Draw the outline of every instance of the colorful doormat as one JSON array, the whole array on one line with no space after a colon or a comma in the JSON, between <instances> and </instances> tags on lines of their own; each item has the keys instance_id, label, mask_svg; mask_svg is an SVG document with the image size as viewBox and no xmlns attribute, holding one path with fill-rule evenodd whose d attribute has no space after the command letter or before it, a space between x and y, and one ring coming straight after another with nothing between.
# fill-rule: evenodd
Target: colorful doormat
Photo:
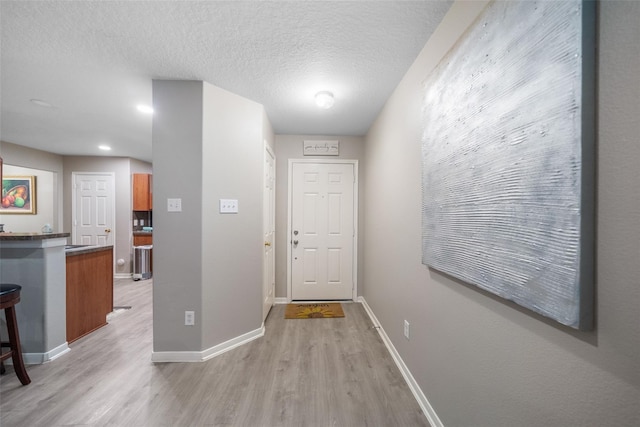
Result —
<instances>
[{"instance_id":1,"label":"colorful doormat","mask_svg":"<svg viewBox=\"0 0 640 427\"><path fill-rule=\"evenodd\" d=\"M302 304L295 303L287 305L285 312L285 319L298 319L321 318L336 318L345 317L342 307L340 303L316 303Z\"/></svg>"}]
</instances>

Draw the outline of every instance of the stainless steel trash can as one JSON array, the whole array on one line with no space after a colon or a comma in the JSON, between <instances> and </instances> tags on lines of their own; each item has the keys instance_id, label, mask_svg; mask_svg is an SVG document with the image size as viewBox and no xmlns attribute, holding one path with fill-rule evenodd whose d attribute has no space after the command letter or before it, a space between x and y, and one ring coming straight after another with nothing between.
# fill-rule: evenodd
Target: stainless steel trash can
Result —
<instances>
[{"instance_id":1,"label":"stainless steel trash can","mask_svg":"<svg viewBox=\"0 0 640 427\"><path fill-rule=\"evenodd\" d=\"M153 245L147 245L145 246L134 246L133 271L133 280L148 279L152 277L151 264L152 251Z\"/></svg>"}]
</instances>

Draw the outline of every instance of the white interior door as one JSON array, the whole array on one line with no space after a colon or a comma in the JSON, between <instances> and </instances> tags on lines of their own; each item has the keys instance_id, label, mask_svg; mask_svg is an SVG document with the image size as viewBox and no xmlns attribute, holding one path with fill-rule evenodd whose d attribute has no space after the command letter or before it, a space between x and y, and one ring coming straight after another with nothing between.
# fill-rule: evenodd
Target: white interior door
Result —
<instances>
[{"instance_id":1,"label":"white interior door","mask_svg":"<svg viewBox=\"0 0 640 427\"><path fill-rule=\"evenodd\" d=\"M113 245L114 223L114 173L81 173L73 172L73 202L74 208L72 213L73 233L72 239L73 244L92 245L102 246L107 245Z\"/></svg>"},{"instance_id":2,"label":"white interior door","mask_svg":"<svg viewBox=\"0 0 640 427\"><path fill-rule=\"evenodd\" d=\"M355 212L356 195L355 165L351 163L293 163L291 174L291 229L290 234L291 300L340 300L353 298L354 284Z\"/></svg>"},{"instance_id":3,"label":"white interior door","mask_svg":"<svg viewBox=\"0 0 640 427\"><path fill-rule=\"evenodd\" d=\"M264 182L263 213L264 246L263 269L263 320L265 320L274 302L275 294L275 189L275 156L265 141Z\"/></svg>"}]
</instances>

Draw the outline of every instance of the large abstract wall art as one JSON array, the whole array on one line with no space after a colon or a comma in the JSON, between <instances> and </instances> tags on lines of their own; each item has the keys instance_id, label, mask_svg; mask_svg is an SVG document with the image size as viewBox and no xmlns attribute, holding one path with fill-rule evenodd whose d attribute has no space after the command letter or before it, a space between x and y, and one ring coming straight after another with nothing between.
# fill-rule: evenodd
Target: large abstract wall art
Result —
<instances>
[{"instance_id":1,"label":"large abstract wall art","mask_svg":"<svg viewBox=\"0 0 640 427\"><path fill-rule=\"evenodd\" d=\"M594 98L595 2L575 0L563 1L512 1L491 2L483 13L424 82L422 158L423 162L423 263L434 269L495 294L571 327L584 330L593 328L594 198Z\"/></svg>"}]
</instances>

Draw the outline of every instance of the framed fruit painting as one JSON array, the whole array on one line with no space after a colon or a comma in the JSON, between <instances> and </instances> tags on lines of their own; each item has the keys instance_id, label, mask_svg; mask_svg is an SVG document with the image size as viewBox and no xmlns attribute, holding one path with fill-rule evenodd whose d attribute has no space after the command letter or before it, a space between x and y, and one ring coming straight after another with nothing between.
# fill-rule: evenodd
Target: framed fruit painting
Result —
<instances>
[{"instance_id":1,"label":"framed fruit painting","mask_svg":"<svg viewBox=\"0 0 640 427\"><path fill-rule=\"evenodd\" d=\"M36 214L36 181L35 176L4 176L2 179L2 196L0 210L0 214Z\"/></svg>"}]
</instances>

